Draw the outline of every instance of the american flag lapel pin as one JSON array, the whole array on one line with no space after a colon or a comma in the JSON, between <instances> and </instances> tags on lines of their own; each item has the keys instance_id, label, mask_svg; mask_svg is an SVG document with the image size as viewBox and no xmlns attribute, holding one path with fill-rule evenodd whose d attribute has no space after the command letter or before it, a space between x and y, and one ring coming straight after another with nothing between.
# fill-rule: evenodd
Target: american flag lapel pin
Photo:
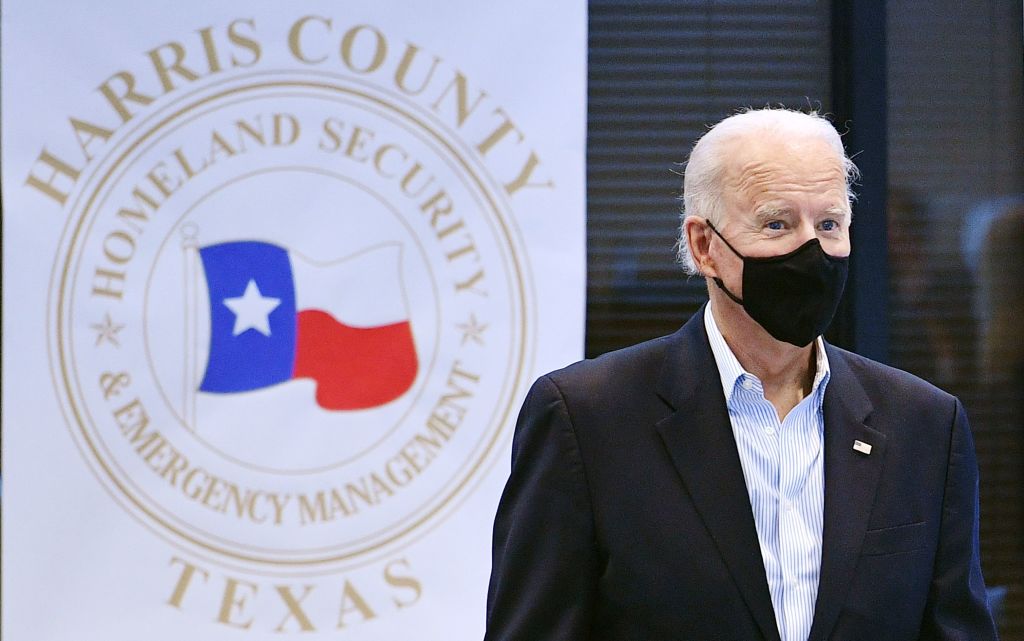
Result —
<instances>
[{"instance_id":1,"label":"american flag lapel pin","mask_svg":"<svg viewBox=\"0 0 1024 641\"><path fill-rule=\"evenodd\" d=\"M872 448L873 447L869 444L859 440L855 440L853 444L853 449L865 455L870 455Z\"/></svg>"}]
</instances>

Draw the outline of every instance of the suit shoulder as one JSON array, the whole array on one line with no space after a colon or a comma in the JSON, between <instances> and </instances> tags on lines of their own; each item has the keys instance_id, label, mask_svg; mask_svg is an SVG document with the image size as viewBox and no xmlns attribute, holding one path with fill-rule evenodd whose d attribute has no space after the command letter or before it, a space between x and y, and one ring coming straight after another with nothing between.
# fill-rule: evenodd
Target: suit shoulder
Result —
<instances>
[{"instance_id":1,"label":"suit shoulder","mask_svg":"<svg viewBox=\"0 0 1024 641\"><path fill-rule=\"evenodd\" d=\"M547 376L560 387L575 387L579 385L602 387L613 382L617 383L639 376L655 376L663 358L669 337L664 336L573 363L563 368L550 372Z\"/></svg>"},{"instance_id":2,"label":"suit shoulder","mask_svg":"<svg viewBox=\"0 0 1024 641\"><path fill-rule=\"evenodd\" d=\"M832 354L843 359L846 364L871 396L875 398L893 397L906 401L945 405L952 405L955 401L955 397L927 381L911 373L831 345Z\"/></svg>"},{"instance_id":3,"label":"suit shoulder","mask_svg":"<svg viewBox=\"0 0 1024 641\"><path fill-rule=\"evenodd\" d=\"M652 430L655 424L670 408L657 394L658 385L671 343L671 337L661 337L575 363L540 377L527 397L521 416L529 418L560 407L584 454L602 451L607 444L631 442Z\"/></svg>"},{"instance_id":4,"label":"suit shoulder","mask_svg":"<svg viewBox=\"0 0 1024 641\"><path fill-rule=\"evenodd\" d=\"M534 391L548 398L553 392L565 404L569 414L582 419L588 419L604 413L624 413L631 403L641 403L653 395L672 335L650 340L579 361L543 376L534 385Z\"/></svg>"}]
</instances>

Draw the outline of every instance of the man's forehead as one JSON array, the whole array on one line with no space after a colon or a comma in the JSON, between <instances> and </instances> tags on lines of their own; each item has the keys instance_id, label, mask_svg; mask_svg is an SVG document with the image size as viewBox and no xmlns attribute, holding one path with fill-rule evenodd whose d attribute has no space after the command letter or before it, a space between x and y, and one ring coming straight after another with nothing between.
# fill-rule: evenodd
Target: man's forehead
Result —
<instances>
[{"instance_id":1,"label":"man's forehead","mask_svg":"<svg viewBox=\"0 0 1024 641\"><path fill-rule=\"evenodd\" d=\"M723 186L726 192L743 193L748 199L775 189L822 192L833 191L846 195L846 175L841 156L825 141L819 138L805 138L801 140L775 140L767 138L742 141L735 141L731 149L726 149L724 156Z\"/></svg>"},{"instance_id":2,"label":"man's forehead","mask_svg":"<svg viewBox=\"0 0 1024 641\"><path fill-rule=\"evenodd\" d=\"M724 153L727 168L733 173L753 170L766 165L795 166L827 166L842 170L842 161L840 156L831 144L819 136L811 134L783 134L772 132L746 132L736 136L728 141Z\"/></svg>"}]
</instances>

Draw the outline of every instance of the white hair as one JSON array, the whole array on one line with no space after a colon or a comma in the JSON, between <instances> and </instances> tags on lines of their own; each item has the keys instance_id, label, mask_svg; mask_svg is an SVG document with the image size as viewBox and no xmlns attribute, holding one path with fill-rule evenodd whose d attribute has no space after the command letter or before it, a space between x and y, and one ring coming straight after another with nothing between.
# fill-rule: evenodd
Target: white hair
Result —
<instances>
[{"instance_id":1,"label":"white hair","mask_svg":"<svg viewBox=\"0 0 1024 641\"><path fill-rule=\"evenodd\" d=\"M750 137L757 134L770 134L799 137L816 136L828 143L840 158L846 180L847 202L851 205L856 196L851 188L859 177L859 170L846 154L838 132L828 120L815 111L808 113L782 108L746 109L726 118L715 125L695 143L685 167L679 237L677 245L677 260L688 274L697 275L699 271L692 257L684 224L688 215L706 218L716 225L720 225L723 215L721 200L722 180L728 158L723 151L726 143L741 137Z\"/></svg>"}]
</instances>

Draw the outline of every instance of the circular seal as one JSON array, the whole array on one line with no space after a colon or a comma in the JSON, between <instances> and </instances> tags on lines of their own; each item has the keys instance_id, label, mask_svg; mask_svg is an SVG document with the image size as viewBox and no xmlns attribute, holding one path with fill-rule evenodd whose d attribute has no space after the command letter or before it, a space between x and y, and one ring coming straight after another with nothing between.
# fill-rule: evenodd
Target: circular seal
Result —
<instances>
[{"instance_id":1,"label":"circular seal","mask_svg":"<svg viewBox=\"0 0 1024 641\"><path fill-rule=\"evenodd\" d=\"M406 543L445 515L485 468L522 388L531 341L527 325L530 285L505 197L468 146L423 107L371 84L331 74L289 71L243 75L188 93L150 113L109 148L78 192L55 273L52 305L54 370L75 438L99 478L129 511L182 547L232 563L309 569L347 563Z\"/></svg>"}]
</instances>

